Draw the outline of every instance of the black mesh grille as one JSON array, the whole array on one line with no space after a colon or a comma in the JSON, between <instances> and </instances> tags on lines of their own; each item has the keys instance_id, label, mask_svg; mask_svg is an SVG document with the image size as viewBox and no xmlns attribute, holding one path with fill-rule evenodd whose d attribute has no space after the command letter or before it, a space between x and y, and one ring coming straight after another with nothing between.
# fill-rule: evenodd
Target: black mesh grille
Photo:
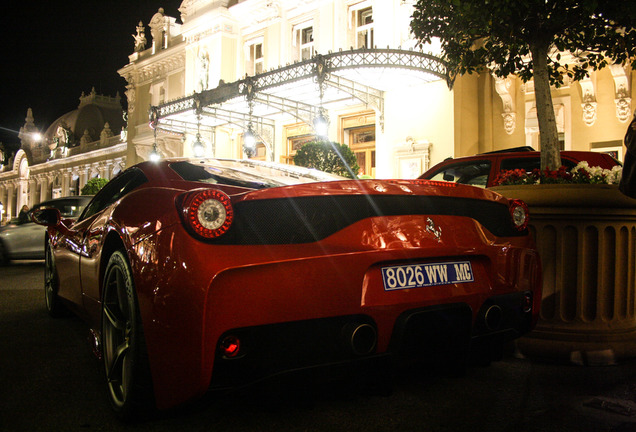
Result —
<instances>
[{"instance_id":1,"label":"black mesh grille","mask_svg":"<svg viewBox=\"0 0 636 432\"><path fill-rule=\"evenodd\" d=\"M409 196L346 195L348 196L324 196L245 201L236 204L234 208L235 219L229 231L222 237L209 241L216 244L293 244L314 242L322 239L358 221L374 216L419 215L448 215L469 217L475 219L493 234L500 237L524 235L528 232L519 232L513 227L507 205L494 202L464 198Z\"/></svg>"}]
</instances>

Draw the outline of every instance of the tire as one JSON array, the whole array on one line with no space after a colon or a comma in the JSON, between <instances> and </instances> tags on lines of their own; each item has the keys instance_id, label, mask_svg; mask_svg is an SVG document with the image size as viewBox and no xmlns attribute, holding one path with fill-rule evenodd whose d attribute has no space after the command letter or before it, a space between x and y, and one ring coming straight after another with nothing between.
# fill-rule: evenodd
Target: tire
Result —
<instances>
[{"instance_id":1,"label":"tire","mask_svg":"<svg viewBox=\"0 0 636 432\"><path fill-rule=\"evenodd\" d=\"M154 400L145 340L131 269L125 256L121 251L116 251L110 258L106 269L103 283L102 306L102 334L103 360L109 400L117 416L124 421L130 421L138 415L154 410Z\"/></svg>"},{"instance_id":2,"label":"tire","mask_svg":"<svg viewBox=\"0 0 636 432\"><path fill-rule=\"evenodd\" d=\"M7 254L6 249L2 241L0 241L0 266L4 266L9 264L10 260Z\"/></svg>"},{"instance_id":3,"label":"tire","mask_svg":"<svg viewBox=\"0 0 636 432\"><path fill-rule=\"evenodd\" d=\"M44 280L44 288L45 304L48 312L51 317L58 318L68 316L69 312L58 295L59 285L59 279L56 268L54 256L52 252L52 247L47 239L45 246L45 257Z\"/></svg>"}]
</instances>

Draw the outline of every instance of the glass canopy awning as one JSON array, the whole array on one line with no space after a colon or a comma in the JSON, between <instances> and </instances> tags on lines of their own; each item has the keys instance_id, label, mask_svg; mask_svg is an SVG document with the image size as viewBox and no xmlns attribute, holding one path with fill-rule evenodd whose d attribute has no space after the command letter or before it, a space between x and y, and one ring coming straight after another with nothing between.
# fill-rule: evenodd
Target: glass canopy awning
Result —
<instances>
[{"instance_id":1,"label":"glass canopy awning","mask_svg":"<svg viewBox=\"0 0 636 432\"><path fill-rule=\"evenodd\" d=\"M218 87L168 102L150 109L150 123L158 129L176 133L190 133L209 130L219 126L232 126L245 130L250 126L269 148L273 142L274 124L278 121L289 121L293 119L313 125L316 118L331 109L338 109L362 103L375 110L382 123L384 108L384 92L396 88L448 78L445 63L434 55L415 51L395 49L363 49L332 52L271 70L230 83L221 83Z\"/></svg>"}]
</instances>

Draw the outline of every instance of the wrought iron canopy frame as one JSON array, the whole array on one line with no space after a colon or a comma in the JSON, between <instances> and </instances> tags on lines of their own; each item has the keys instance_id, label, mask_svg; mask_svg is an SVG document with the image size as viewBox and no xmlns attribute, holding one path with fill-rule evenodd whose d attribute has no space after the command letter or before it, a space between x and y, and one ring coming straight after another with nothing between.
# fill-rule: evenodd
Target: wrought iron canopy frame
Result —
<instances>
[{"instance_id":1,"label":"wrought iron canopy frame","mask_svg":"<svg viewBox=\"0 0 636 432\"><path fill-rule=\"evenodd\" d=\"M388 69L404 70L406 75L422 83L440 79L448 80L446 65L441 59L430 54L410 50L390 49L363 49L331 52L242 79L232 83L222 83L218 87L151 107L151 120L163 129L173 129L183 133L196 124L196 114L203 115L201 127L232 125L245 129L250 119L256 126L256 132L265 142L269 149L273 149L274 127L276 119L291 117L311 125L318 114L320 101L326 108L363 103L377 111L382 120L384 109L384 91L397 84L382 78L382 71ZM248 114L248 106L251 102L253 109L252 115Z\"/></svg>"}]
</instances>

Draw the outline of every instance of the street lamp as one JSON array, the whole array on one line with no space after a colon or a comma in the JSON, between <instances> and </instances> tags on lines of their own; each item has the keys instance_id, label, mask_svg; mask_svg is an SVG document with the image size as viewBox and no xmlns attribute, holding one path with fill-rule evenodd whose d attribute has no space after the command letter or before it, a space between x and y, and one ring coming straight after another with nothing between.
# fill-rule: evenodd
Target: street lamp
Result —
<instances>
[{"instance_id":1,"label":"street lamp","mask_svg":"<svg viewBox=\"0 0 636 432\"><path fill-rule=\"evenodd\" d=\"M321 107L319 114L315 118L313 123L315 132L317 136L324 139L328 139L328 120L325 115Z\"/></svg>"},{"instance_id":2,"label":"street lamp","mask_svg":"<svg viewBox=\"0 0 636 432\"><path fill-rule=\"evenodd\" d=\"M200 130L200 126L201 116L199 113L197 116L197 131L196 138L192 145L193 153L195 157L202 157L205 153L205 147L201 140Z\"/></svg>"},{"instance_id":3,"label":"street lamp","mask_svg":"<svg viewBox=\"0 0 636 432\"><path fill-rule=\"evenodd\" d=\"M157 146L153 146L153 150L151 152L149 156L149 160L153 162L159 161L161 158L161 157L156 147Z\"/></svg>"},{"instance_id":4,"label":"street lamp","mask_svg":"<svg viewBox=\"0 0 636 432\"><path fill-rule=\"evenodd\" d=\"M150 161L154 162L158 161L162 158L161 157L158 151L157 144L157 127L151 123L151 127L153 127L154 135L154 139L153 148L150 153L149 158Z\"/></svg>"},{"instance_id":5,"label":"street lamp","mask_svg":"<svg viewBox=\"0 0 636 432\"><path fill-rule=\"evenodd\" d=\"M193 149L193 153L195 157L202 157L205 153L205 148L202 142L201 141L201 137L199 133L197 133L196 138L192 146Z\"/></svg>"},{"instance_id":6,"label":"street lamp","mask_svg":"<svg viewBox=\"0 0 636 432\"><path fill-rule=\"evenodd\" d=\"M249 159L254 155L256 148L256 139L251 121L249 121L247 130L243 133L243 140L244 150Z\"/></svg>"}]
</instances>

